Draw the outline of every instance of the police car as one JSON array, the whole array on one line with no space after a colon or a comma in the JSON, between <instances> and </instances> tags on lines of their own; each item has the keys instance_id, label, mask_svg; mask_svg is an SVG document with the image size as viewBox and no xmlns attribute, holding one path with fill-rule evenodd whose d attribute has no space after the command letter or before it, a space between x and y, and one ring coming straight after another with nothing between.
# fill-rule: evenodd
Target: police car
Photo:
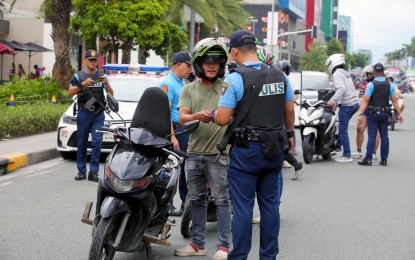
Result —
<instances>
[{"instance_id":1,"label":"police car","mask_svg":"<svg viewBox=\"0 0 415 260\"><path fill-rule=\"evenodd\" d=\"M144 90L150 87L158 87L163 78L164 72L170 69L166 66L157 66L139 65L131 66L123 64L108 64L103 66L103 68L108 76L111 86L114 91L114 96L117 100L119 104L119 114L128 125L131 121L139 100ZM60 120L57 132L57 148L63 159L75 159L77 151L77 122L76 113L74 116L74 105L77 99L74 97L74 101L69 108L65 111ZM104 125L108 127L114 128L118 126L124 126L124 123L118 115L114 113L105 114L105 120ZM110 153L115 144L113 135L104 133L101 153ZM88 153L91 153L91 135L88 144Z\"/></svg>"}]
</instances>

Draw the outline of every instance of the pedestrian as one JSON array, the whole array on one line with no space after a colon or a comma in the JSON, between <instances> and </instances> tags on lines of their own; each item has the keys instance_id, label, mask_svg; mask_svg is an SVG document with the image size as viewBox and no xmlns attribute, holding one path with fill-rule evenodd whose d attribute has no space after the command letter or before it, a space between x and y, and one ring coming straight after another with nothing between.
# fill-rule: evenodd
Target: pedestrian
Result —
<instances>
[{"instance_id":1,"label":"pedestrian","mask_svg":"<svg viewBox=\"0 0 415 260\"><path fill-rule=\"evenodd\" d=\"M368 166L372 166L372 161L371 156L374 150L376 134L379 130L381 142L381 158L380 165L387 166L387 160L389 152L388 123L390 106L389 108L389 99L391 100L396 112L397 118L399 123L403 123L403 119L396 97L395 89L392 83L384 79L384 66L380 63L378 63L373 66L375 79L369 83L361 106L358 113L359 122L361 121L363 112L368 108L367 125L368 123L368 140L366 150L366 155L363 159L358 161L358 165Z\"/></svg>"},{"instance_id":2,"label":"pedestrian","mask_svg":"<svg viewBox=\"0 0 415 260\"><path fill-rule=\"evenodd\" d=\"M397 100L401 113L403 113L404 107L405 109L405 104L403 103L404 97L400 90L399 89L397 85L393 84L393 83L394 80L392 75L390 74L386 75L385 74L385 78L388 82L392 83L394 86L395 91Z\"/></svg>"},{"instance_id":3,"label":"pedestrian","mask_svg":"<svg viewBox=\"0 0 415 260\"><path fill-rule=\"evenodd\" d=\"M290 179L292 180L296 180L302 175L304 171L304 167L302 163L297 160L294 155L294 152L289 152L291 153L287 153L284 157L284 162L286 162L292 166L294 167L294 176ZM286 78L286 79L290 84L293 89L294 85L292 80L288 77L291 71L291 65L289 61L285 60L282 60L278 62L281 69L287 77ZM299 99L299 95L295 95L295 100ZM294 143L296 139L294 133Z\"/></svg>"},{"instance_id":4,"label":"pedestrian","mask_svg":"<svg viewBox=\"0 0 415 260\"><path fill-rule=\"evenodd\" d=\"M228 131L232 134L232 145L228 170L228 178L230 186L233 211L232 228L232 240L233 248L228 255L228 259L247 259L251 247L253 210L256 193L261 218L259 259L275 259L279 251L278 240L280 221L278 204L280 195L279 179L282 169L284 148L288 147L287 136L290 143L289 148L293 150L294 102L293 92L282 71L272 66L265 65L258 59L257 54L256 40L253 34L244 30L240 30L233 33L230 38L230 51L235 61L239 66L234 72L226 77L225 82L230 86L223 88L217 111L213 114L215 123L222 126L229 124L233 117L232 123L228 127L224 137L228 137ZM238 112L234 118L234 112ZM284 126L288 130L284 132Z\"/></svg>"},{"instance_id":5,"label":"pedestrian","mask_svg":"<svg viewBox=\"0 0 415 260\"><path fill-rule=\"evenodd\" d=\"M160 88L168 95L172 125L171 133L181 132L182 130L179 120L178 104L181 90L186 83L186 79L188 79L192 71L191 62L191 57L189 52L178 52L173 56L172 63L172 68L170 72L160 84ZM184 208L184 203L186 199L187 193L185 170L185 161L181 166L181 173L179 179L179 193L181 201L182 201L180 209L176 209L171 203L171 207L170 216L182 216ZM175 148L186 152L189 139L188 134L181 134L176 136L172 134L171 140Z\"/></svg>"},{"instance_id":6,"label":"pedestrian","mask_svg":"<svg viewBox=\"0 0 415 260\"><path fill-rule=\"evenodd\" d=\"M227 259L230 242L231 205L229 195L229 186L227 178L227 166L217 162L216 159L219 154L216 145L221 139L227 127L221 127L212 122L211 112L217 108L222 89L228 85L221 80L225 73L225 67L227 60L227 53L225 45L212 37L202 40L195 45L192 55L192 62L195 73L199 80L184 86L181 92L179 104L180 124L199 119L201 123L196 131L191 134L187 151L188 155L185 168L188 192L192 215L192 243L180 249L175 250L174 255L181 256L206 255L205 242L207 214L207 199L209 191L205 183L209 184L211 197L216 205L217 225L217 236L218 240L216 253L211 258L215 260ZM222 160L227 161L228 155L222 155Z\"/></svg>"},{"instance_id":7,"label":"pedestrian","mask_svg":"<svg viewBox=\"0 0 415 260\"><path fill-rule=\"evenodd\" d=\"M11 66L8 73L9 77L9 81L12 81L14 76L16 75L16 70L15 65L12 61Z\"/></svg>"},{"instance_id":8,"label":"pedestrian","mask_svg":"<svg viewBox=\"0 0 415 260\"><path fill-rule=\"evenodd\" d=\"M362 159L363 157L362 149L362 145L364 141L364 134L366 130L367 126L367 109L362 115L360 123L359 124L359 119L357 124L356 143L356 151L351 154L352 158L358 159ZM361 104L364 96L368 83L373 81L374 79L373 69L373 65L369 65L364 68L363 72L364 76L364 80L359 89L359 107ZM374 152L372 156L372 160L376 160L377 158L376 152L378 148L380 141L380 137L379 132L376 137L376 140Z\"/></svg>"},{"instance_id":9,"label":"pedestrian","mask_svg":"<svg viewBox=\"0 0 415 260\"><path fill-rule=\"evenodd\" d=\"M97 69L98 55L95 50L90 49L86 51L84 61L86 66L85 70L76 73L70 82L68 92L70 96L77 94L77 104L78 108L77 117L77 164L78 172L74 179L78 181L86 179L87 148L89 133L92 138L91 146L92 150L90 166L90 170L88 176L88 180L98 182L99 164L100 155L101 151L103 134L98 132L104 124L105 114L98 102L105 103L104 89L112 95L114 94L109 82L107 75ZM92 98L98 100L89 106Z\"/></svg>"},{"instance_id":10,"label":"pedestrian","mask_svg":"<svg viewBox=\"0 0 415 260\"><path fill-rule=\"evenodd\" d=\"M18 64L18 68L17 73L19 79L22 79L24 77L25 73L25 71L22 65L23 64Z\"/></svg>"},{"instance_id":11,"label":"pedestrian","mask_svg":"<svg viewBox=\"0 0 415 260\"><path fill-rule=\"evenodd\" d=\"M345 62L345 58L344 54L333 54L327 59L326 64L328 66L329 72L333 78L333 85L335 92L334 96L326 104L334 109L337 105L339 108L338 116L339 124L339 130L338 134L337 147L336 151L340 151L343 147L343 155L340 157L335 159L336 162L349 162L353 161L351 154L348 130L349 121L359 108L358 97L358 93L356 93L350 73L344 69Z\"/></svg>"},{"instance_id":12,"label":"pedestrian","mask_svg":"<svg viewBox=\"0 0 415 260\"><path fill-rule=\"evenodd\" d=\"M41 71L43 71L38 65L34 65L35 72L31 73L31 79L39 79L41 74Z\"/></svg>"}]
</instances>

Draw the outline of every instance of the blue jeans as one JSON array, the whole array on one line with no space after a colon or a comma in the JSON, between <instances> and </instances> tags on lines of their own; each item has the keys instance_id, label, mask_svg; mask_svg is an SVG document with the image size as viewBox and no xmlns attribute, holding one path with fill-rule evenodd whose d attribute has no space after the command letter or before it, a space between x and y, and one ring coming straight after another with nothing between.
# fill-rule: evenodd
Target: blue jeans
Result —
<instances>
[{"instance_id":1,"label":"blue jeans","mask_svg":"<svg viewBox=\"0 0 415 260\"><path fill-rule=\"evenodd\" d=\"M341 106L340 105L338 114L339 120L339 131L337 143L337 147L343 147L343 156L351 157L350 143L349 140L348 131L349 121L358 110L359 109L359 105L357 102L355 105L349 106Z\"/></svg>"},{"instance_id":2,"label":"blue jeans","mask_svg":"<svg viewBox=\"0 0 415 260\"><path fill-rule=\"evenodd\" d=\"M374 152L375 143L376 141L376 137L378 130L380 135L381 141L381 160L387 160L389 151L388 125L389 116L387 112L382 112L378 114L376 113L367 116L368 140L366 149L366 153L365 160L371 159Z\"/></svg>"},{"instance_id":3,"label":"blue jeans","mask_svg":"<svg viewBox=\"0 0 415 260\"><path fill-rule=\"evenodd\" d=\"M187 182L188 192L191 204L192 214L192 219L193 243L199 247L205 247L205 227L207 219L207 198L208 194L207 183L209 183L211 195L215 202L217 218L217 232L218 240L217 247L223 247L229 249L230 235L231 210L229 188L227 176L227 168L219 164L215 163L216 155L189 154L185 166Z\"/></svg>"},{"instance_id":4,"label":"blue jeans","mask_svg":"<svg viewBox=\"0 0 415 260\"><path fill-rule=\"evenodd\" d=\"M282 180L281 177L283 158L282 149L277 160L270 160L266 159L259 142L250 142L248 148L243 148L232 145L231 156L228 171L228 175L231 192L232 205L233 209L232 232L233 236L232 240L233 244L233 248L229 254L228 259L246 260L250 251L252 242L252 223L255 194L256 193L261 218L260 227L260 244L259 255L261 260L268 260L275 259L279 251L278 240L280 222L279 209L279 204Z\"/></svg>"},{"instance_id":5,"label":"blue jeans","mask_svg":"<svg viewBox=\"0 0 415 260\"><path fill-rule=\"evenodd\" d=\"M77 116L77 144L78 148L77 155L77 167L80 172L85 173L87 172L86 166L87 160L87 148L89 133L91 133L92 139L92 150L90 168L90 172L98 174L99 170L99 162L102 144L103 133L99 132L96 132L96 130L100 130L104 123L105 116L104 112L100 112L96 116L94 112L84 109L79 109Z\"/></svg>"},{"instance_id":6,"label":"blue jeans","mask_svg":"<svg viewBox=\"0 0 415 260\"><path fill-rule=\"evenodd\" d=\"M184 161L181 165L181 171L179 179L179 192L180 198L183 204L184 204L188 193L186 182L185 167L186 161ZM179 143L180 150L186 152L188 147L189 135L187 134L177 134L176 137ZM175 125L175 132L179 132L182 131L182 127L180 126L176 123L174 123Z\"/></svg>"}]
</instances>

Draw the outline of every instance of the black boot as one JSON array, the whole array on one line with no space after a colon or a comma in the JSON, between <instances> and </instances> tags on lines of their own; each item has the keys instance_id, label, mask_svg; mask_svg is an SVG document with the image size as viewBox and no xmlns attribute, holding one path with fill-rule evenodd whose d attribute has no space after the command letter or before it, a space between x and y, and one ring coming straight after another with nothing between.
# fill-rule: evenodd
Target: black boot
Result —
<instances>
[{"instance_id":1,"label":"black boot","mask_svg":"<svg viewBox=\"0 0 415 260\"><path fill-rule=\"evenodd\" d=\"M86 178L86 174L79 171L77 175L75 176L75 180L79 181L80 180L85 180Z\"/></svg>"},{"instance_id":2,"label":"black boot","mask_svg":"<svg viewBox=\"0 0 415 260\"><path fill-rule=\"evenodd\" d=\"M362 159L364 160L359 160L358 163L359 165L366 166L372 166L372 160L370 159Z\"/></svg>"},{"instance_id":3,"label":"black boot","mask_svg":"<svg viewBox=\"0 0 415 260\"><path fill-rule=\"evenodd\" d=\"M380 165L385 166L387 166L387 160L381 160Z\"/></svg>"},{"instance_id":4,"label":"black boot","mask_svg":"<svg viewBox=\"0 0 415 260\"><path fill-rule=\"evenodd\" d=\"M98 182L99 180L98 174L96 173L89 172L88 177L88 179L89 181Z\"/></svg>"}]
</instances>

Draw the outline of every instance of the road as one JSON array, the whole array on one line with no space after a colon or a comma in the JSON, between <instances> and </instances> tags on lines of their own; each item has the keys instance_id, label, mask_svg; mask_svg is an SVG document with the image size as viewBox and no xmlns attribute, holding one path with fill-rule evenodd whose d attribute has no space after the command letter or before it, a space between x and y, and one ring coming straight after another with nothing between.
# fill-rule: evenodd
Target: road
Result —
<instances>
[{"instance_id":1,"label":"road","mask_svg":"<svg viewBox=\"0 0 415 260\"><path fill-rule=\"evenodd\" d=\"M380 166L377 160L372 167L358 166L356 160L352 163L339 163L319 159L306 166L306 171L299 181L290 181L294 169L284 169L284 191L281 204L280 259L415 259L415 173L413 169L415 116L415 96L407 95L406 101L407 109L404 114L405 123L397 126L395 131L389 133L391 148L387 167ZM73 180L76 170L76 162L60 159L55 159L17 170L11 174L0 176L0 196L2 201L0 208L0 259L87 259L91 238L91 227L80 221L86 201L95 201L97 183L85 181L77 182ZM170 241L173 245L169 248L153 245L154 259L173 259L173 249L186 245L190 240L181 237L178 225L172 229ZM215 252L215 223L209 223L207 230L207 247L209 257ZM255 224L253 245L249 259L258 259L258 232L259 226ZM350 132L352 148L355 147L356 117L351 120ZM116 259L142 259L139 254L130 254L116 253ZM191 259L207 259L199 256ZM175 205L180 205L177 197ZM259 214L255 208L255 215Z\"/></svg>"}]
</instances>

